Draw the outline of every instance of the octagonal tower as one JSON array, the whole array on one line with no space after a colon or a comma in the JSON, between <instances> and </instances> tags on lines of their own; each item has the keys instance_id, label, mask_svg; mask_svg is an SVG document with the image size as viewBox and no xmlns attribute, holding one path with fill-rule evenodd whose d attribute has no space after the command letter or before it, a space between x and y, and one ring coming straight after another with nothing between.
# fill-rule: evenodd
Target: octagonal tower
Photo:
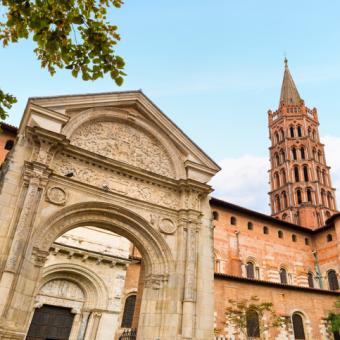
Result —
<instances>
[{"instance_id":1,"label":"octagonal tower","mask_svg":"<svg viewBox=\"0 0 340 340\"><path fill-rule=\"evenodd\" d=\"M335 190L332 186L330 174L330 167L326 164L324 146L320 141L318 128L319 122L316 108L309 109L301 98L295 84L288 67L288 62L286 58L279 106L276 112L268 111L270 140L271 138L270 157L271 163L270 178L271 190L269 194L272 216L290 222L314 229L324 225L326 220L337 211L335 194Z\"/></svg>"}]
</instances>

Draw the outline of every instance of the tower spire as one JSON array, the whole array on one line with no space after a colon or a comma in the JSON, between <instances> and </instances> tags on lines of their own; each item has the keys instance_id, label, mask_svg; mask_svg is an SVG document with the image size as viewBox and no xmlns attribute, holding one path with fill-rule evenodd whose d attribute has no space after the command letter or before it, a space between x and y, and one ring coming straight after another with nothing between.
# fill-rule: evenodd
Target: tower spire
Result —
<instances>
[{"instance_id":1,"label":"tower spire","mask_svg":"<svg viewBox=\"0 0 340 340\"><path fill-rule=\"evenodd\" d=\"M284 61L285 67L284 71L284 75L281 89L280 102L287 106L290 105L299 105L301 101L301 98L295 84L288 67L288 61L286 57L285 57Z\"/></svg>"},{"instance_id":2,"label":"tower spire","mask_svg":"<svg viewBox=\"0 0 340 340\"><path fill-rule=\"evenodd\" d=\"M316 109L309 109L300 97L289 70L286 57L284 63L284 74L281 92L281 100L278 110L274 112L268 111L270 137L272 144L270 148L271 167L270 174L271 189L270 193L272 216L313 229L325 225L327 219L337 211L335 190L332 186L330 170L326 162L324 146L320 141L318 130L319 123Z\"/></svg>"}]
</instances>

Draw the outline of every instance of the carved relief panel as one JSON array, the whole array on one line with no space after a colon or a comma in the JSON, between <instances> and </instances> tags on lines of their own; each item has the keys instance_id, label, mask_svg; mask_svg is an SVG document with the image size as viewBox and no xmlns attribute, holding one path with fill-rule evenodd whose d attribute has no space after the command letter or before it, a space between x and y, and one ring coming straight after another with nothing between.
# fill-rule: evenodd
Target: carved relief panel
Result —
<instances>
[{"instance_id":1,"label":"carved relief panel","mask_svg":"<svg viewBox=\"0 0 340 340\"><path fill-rule=\"evenodd\" d=\"M84 301L85 297L83 292L77 284L67 280L63 279L55 279L48 282L42 287L40 291L40 295L44 295L51 296L63 299L67 299L80 301Z\"/></svg>"},{"instance_id":2,"label":"carved relief panel","mask_svg":"<svg viewBox=\"0 0 340 340\"><path fill-rule=\"evenodd\" d=\"M88 122L81 126L71 137L71 144L100 155L126 163L157 174L173 178L175 177L174 167L171 160L164 147L151 135L133 126L126 123L106 121L101 122Z\"/></svg>"},{"instance_id":3,"label":"carved relief panel","mask_svg":"<svg viewBox=\"0 0 340 340\"><path fill-rule=\"evenodd\" d=\"M56 173L63 176L72 173L72 178L78 181L95 186L104 190L124 195L152 203L161 205L173 209L178 209L179 195L176 191L163 187L158 186L135 179L131 177L119 175L119 174L108 169L99 168L92 164L87 163L80 160L68 157L64 154L59 154L55 157L52 168Z\"/></svg>"}]
</instances>

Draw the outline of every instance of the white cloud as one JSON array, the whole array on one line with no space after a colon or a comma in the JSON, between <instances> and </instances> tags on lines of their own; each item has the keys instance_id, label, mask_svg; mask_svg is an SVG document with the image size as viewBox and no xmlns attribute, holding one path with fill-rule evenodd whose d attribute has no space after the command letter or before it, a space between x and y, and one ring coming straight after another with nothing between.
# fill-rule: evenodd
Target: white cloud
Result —
<instances>
[{"instance_id":1,"label":"white cloud","mask_svg":"<svg viewBox=\"0 0 340 340\"><path fill-rule=\"evenodd\" d=\"M214 189L213 196L241 206L261 212L270 213L268 192L270 188L268 183L269 179L268 170L270 166L267 157L259 157L248 155L244 155L237 158L227 158L219 162L222 169L213 179L210 183ZM324 136L321 141L325 144L325 149L327 162L331 167L331 174L333 186L337 189L337 196L338 208L340 204L340 137L328 136Z\"/></svg>"},{"instance_id":2,"label":"white cloud","mask_svg":"<svg viewBox=\"0 0 340 340\"><path fill-rule=\"evenodd\" d=\"M227 158L218 163L222 169L213 179L210 184L212 185L215 190L213 196L227 201L236 204L258 211L268 213L269 211L268 205L269 199L267 192L269 191L268 176L269 163L266 157L258 157L249 155L245 155L238 158Z\"/></svg>"}]
</instances>

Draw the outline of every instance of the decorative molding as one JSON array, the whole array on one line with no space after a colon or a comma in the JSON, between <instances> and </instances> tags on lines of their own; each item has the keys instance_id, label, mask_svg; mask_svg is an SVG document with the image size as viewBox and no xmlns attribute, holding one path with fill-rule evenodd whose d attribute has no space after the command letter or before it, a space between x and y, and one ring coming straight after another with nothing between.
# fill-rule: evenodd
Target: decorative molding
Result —
<instances>
[{"instance_id":1,"label":"decorative molding","mask_svg":"<svg viewBox=\"0 0 340 340\"><path fill-rule=\"evenodd\" d=\"M150 275L146 275L144 279L144 286L147 288L151 288L157 290L162 288L163 286L168 280L169 275L167 274L148 274Z\"/></svg>"},{"instance_id":2,"label":"decorative molding","mask_svg":"<svg viewBox=\"0 0 340 340\"><path fill-rule=\"evenodd\" d=\"M32 257L35 266L40 267L44 266L45 263L49 254L49 252L44 251L36 247L34 247L32 251Z\"/></svg>"},{"instance_id":3,"label":"decorative molding","mask_svg":"<svg viewBox=\"0 0 340 340\"><path fill-rule=\"evenodd\" d=\"M161 205L173 209L178 209L179 196L176 191L166 187L161 187L146 181L136 179L131 176L127 176L111 171L108 169L99 168L93 163L82 161L66 156L63 154L57 154L51 168L58 174L64 176L69 173L73 174L72 179L103 189L106 192L110 192Z\"/></svg>"},{"instance_id":4,"label":"decorative molding","mask_svg":"<svg viewBox=\"0 0 340 340\"><path fill-rule=\"evenodd\" d=\"M46 199L47 201L56 205L65 205L68 197L67 193L64 189L60 187L55 186L48 188L48 189L46 193Z\"/></svg>"},{"instance_id":5,"label":"decorative molding","mask_svg":"<svg viewBox=\"0 0 340 340\"><path fill-rule=\"evenodd\" d=\"M159 227L160 231L165 234L174 234L176 231L177 227L173 221L171 219L167 218L163 218L160 222Z\"/></svg>"},{"instance_id":6,"label":"decorative molding","mask_svg":"<svg viewBox=\"0 0 340 340\"><path fill-rule=\"evenodd\" d=\"M77 130L73 134L70 139L72 144L91 152L137 167L141 168L147 171L153 172L166 177L175 178L176 176L173 164L165 148L151 135L142 129L127 122L123 123L116 121L103 121L95 122L91 121L85 123Z\"/></svg>"},{"instance_id":7,"label":"decorative molding","mask_svg":"<svg viewBox=\"0 0 340 340\"><path fill-rule=\"evenodd\" d=\"M81 258L81 261L84 262L91 260L96 262L97 265L108 264L111 268L117 265L122 266L128 265L131 261L129 258L125 259L113 256L104 255L86 250L65 245L58 243L59 244L54 243L50 249L49 253L55 256L59 255L61 256L65 256L68 258L77 257Z\"/></svg>"}]
</instances>

